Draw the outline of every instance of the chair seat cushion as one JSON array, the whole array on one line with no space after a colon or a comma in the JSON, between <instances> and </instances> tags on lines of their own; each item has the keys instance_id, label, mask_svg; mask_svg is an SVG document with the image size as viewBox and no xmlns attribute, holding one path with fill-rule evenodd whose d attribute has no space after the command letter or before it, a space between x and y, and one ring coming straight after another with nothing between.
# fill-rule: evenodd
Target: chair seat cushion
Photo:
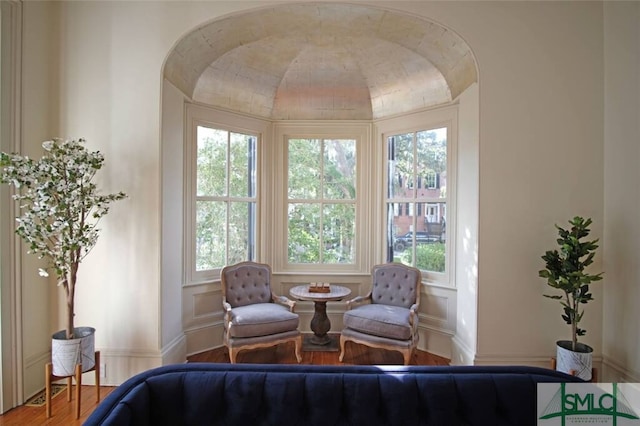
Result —
<instances>
[{"instance_id":1,"label":"chair seat cushion","mask_svg":"<svg viewBox=\"0 0 640 426\"><path fill-rule=\"evenodd\" d=\"M361 305L344 313L344 326L363 333L399 340L407 340L411 338L412 334L412 329L409 323L410 311L406 308L395 306L376 304Z\"/></svg>"},{"instance_id":2,"label":"chair seat cushion","mask_svg":"<svg viewBox=\"0 0 640 426\"><path fill-rule=\"evenodd\" d=\"M298 329L299 317L284 306L274 303L257 303L233 308L231 312L231 337L250 337L270 335Z\"/></svg>"}]
</instances>

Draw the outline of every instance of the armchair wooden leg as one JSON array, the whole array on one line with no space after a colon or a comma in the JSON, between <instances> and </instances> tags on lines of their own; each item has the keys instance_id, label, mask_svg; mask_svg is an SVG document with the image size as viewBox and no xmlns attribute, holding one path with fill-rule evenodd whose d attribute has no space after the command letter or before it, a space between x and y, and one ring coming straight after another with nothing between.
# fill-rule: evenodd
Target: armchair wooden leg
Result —
<instances>
[{"instance_id":1,"label":"armchair wooden leg","mask_svg":"<svg viewBox=\"0 0 640 426\"><path fill-rule=\"evenodd\" d=\"M343 362L345 351L346 342L343 336L341 334L340 339L340 349L339 362Z\"/></svg>"},{"instance_id":2,"label":"armchair wooden leg","mask_svg":"<svg viewBox=\"0 0 640 426\"><path fill-rule=\"evenodd\" d=\"M302 335L300 335L295 341L295 355L298 363L301 363L302 359L301 353L302 341Z\"/></svg>"},{"instance_id":3,"label":"armchair wooden leg","mask_svg":"<svg viewBox=\"0 0 640 426\"><path fill-rule=\"evenodd\" d=\"M236 362L236 355L237 355L235 351L230 348L228 348L228 352L231 364L235 364Z\"/></svg>"},{"instance_id":4,"label":"armchair wooden leg","mask_svg":"<svg viewBox=\"0 0 640 426\"><path fill-rule=\"evenodd\" d=\"M410 365L412 352L411 350L404 350L406 351L402 351L404 361L404 365L406 366Z\"/></svg>"}]
</instances>

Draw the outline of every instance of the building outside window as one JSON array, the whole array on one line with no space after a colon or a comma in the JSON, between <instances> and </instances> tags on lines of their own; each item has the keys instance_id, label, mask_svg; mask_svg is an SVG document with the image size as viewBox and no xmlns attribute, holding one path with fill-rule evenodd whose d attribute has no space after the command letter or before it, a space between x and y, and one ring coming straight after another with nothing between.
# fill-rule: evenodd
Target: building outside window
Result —
<instances>
[{"instance_id":1,"label":"building outside window","mask_svg":"<svg viewBox=\"0 0 640 426\"><path fill-rule=\"evenodd\" d=\"M429 273L441 274L446 272L447 264L447 234L446 230L448 198L447 200L448 127L438 127L429 129L395 134L386 137L387 157L386 201L387 209L387 261L394 261L414 266ZM406 204L408 214L404 216L397 215L398 205Z\"/></svg>"}]
</instances>

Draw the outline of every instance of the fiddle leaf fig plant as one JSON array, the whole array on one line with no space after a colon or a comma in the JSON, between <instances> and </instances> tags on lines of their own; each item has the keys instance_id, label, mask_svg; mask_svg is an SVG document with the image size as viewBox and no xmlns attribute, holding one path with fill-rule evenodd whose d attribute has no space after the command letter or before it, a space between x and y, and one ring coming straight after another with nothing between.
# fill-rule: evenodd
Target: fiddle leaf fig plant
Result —
<instances>
[{"instance_id":1,"label":"fiddle leaf fig plant","mask_svg":"<svg viewBox=\"0 0 640 426\"><path fill-rule=\"evenodd\" d=\"M93 179L104 163L104 156L98 151L90 151L84 146L85 139L70 140L54 139L42 144L46 154L38 160L16 154L0 152L0 182L15 186L13 197L18 203L21 214L16 220L17 224L15 231L27 244L28 251L47 261L47 269L55 273L58 284L65 290L67 309L66 335L68 339L74 338L75 294L79 265L95 245L99 235L98 221L107 214L111 203L127 196L122 192L104 195L99 194ZM47 270L40 269L40 276L48 276Z\"/></svg>"},{"instance_id":2,"label":"fiddle leaf fig plant","mask_svg":"<svg viewBox=\"0 0 640 426\"><path fill-rule=\"evenodd\" d=\"M572 344L572 350L576 351L578 336L586 335L586 331L578 326L584 315L584 305L593 299L589 286L593 282L601 280L603 273L591 274L586 271L587 267L592 264L598 245L598 239L592 240L584 240L590 233L589 226L593 223L590 218L585 219L578 215L569 221L571 227L567 229L555 225L559 235L557 242L559 249L546 251L542 258L545 262L545 269L539 270L539 276L546 279L548 285L562 293L544 296L559 301L563 308L562 319L571 326Z\"/></svg>"}]
</instances>

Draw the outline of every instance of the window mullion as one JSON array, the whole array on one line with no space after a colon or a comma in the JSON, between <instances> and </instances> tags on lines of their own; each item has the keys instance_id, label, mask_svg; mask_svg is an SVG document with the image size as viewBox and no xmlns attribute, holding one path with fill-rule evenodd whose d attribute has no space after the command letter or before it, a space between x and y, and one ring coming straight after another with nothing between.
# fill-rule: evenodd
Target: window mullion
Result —
<instances>
[{"instance_id":1,"label":"window mullion","mask_svg":"<svg viewBox=\"0 0 640 426\"><path fill-rule=\"evenodd\" d=\"M320 182L320 186L319 201L319 212L320 216L319 223L319 243L320 247L319 252L319 263L323 264L324 256L324 250L322 250L324 237L324 194L324 148L325 140L320 138L320 177L319 175Z\"/></svg>"},{"instance_id":2,"label":"window mullion","mask_svg":"<svg viewBox=\"0 0 640 426\"><path fill-rule=\"evenodd\" d=\"M231 161L231 132L227 132L226 162L225 183L225 215L226 213L224 235L225 239L225 264L227 264L230 256L229 247L229 233L230 213L231 209L230 202ZM216 232L213 229L212 232Z\"/></svg>"}]
</instances>

